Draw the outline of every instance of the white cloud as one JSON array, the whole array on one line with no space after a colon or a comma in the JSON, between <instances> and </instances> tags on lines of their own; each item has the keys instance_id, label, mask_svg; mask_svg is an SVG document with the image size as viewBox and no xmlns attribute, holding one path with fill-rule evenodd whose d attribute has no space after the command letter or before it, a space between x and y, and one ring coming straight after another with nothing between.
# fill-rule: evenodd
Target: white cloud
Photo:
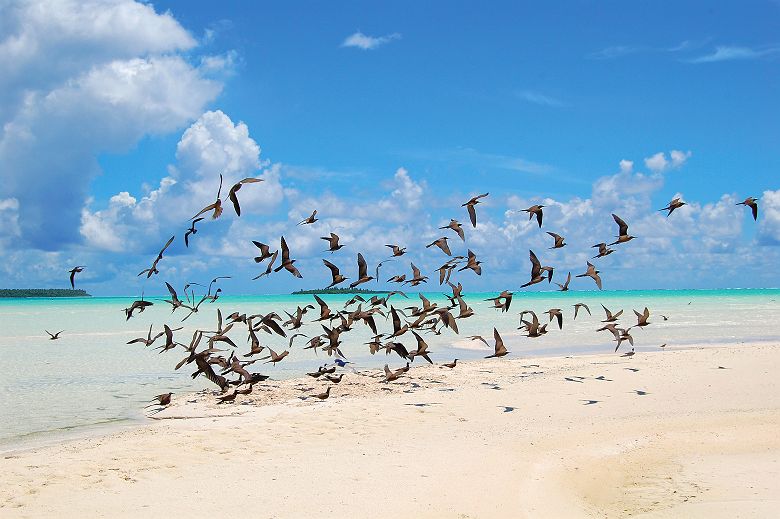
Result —
<instances>
[{"instance_id":1,"label":"white cloud","mask_svg":"<svg viewBox=\"0 0 780 519\"><path fill-rule=\"evenodd\" d=\"M55 248L78 239L79 220L91 178L100 171L95 157L101 152L123 152L145 135L169 133L196 118L221 90L221 84L208 78L177 52L193 48L196 40L167 13L158 15L151 6L125 0L83 2L18 3L5 14L0 43L0 160L9 172L0 186L0 197L15 197L25 209L20 215L21 243L43 248Z\"/></svg>"},{"instance_id":2,"label":"white cloud","mask_svg":"<svg viewBox=\"0 0 780 519\"><path fill-rule=\"evenodd\" d=\"M677 150L672 150L670 153L670 159L667 158L664 152L659 152L649 157L644 159L645 166L655 173L662 173L671 169L677 169L683 166L687 160L691 155L691 151L685 152Z\"/></svg>"},{"instance_id":3,"label":"white cloud","mask_svg":"<svg viewBox=\"0 0 780 519\"><path fill-rule=\"evenodd\" d=\"M780 245L780 189L773 191L769 190L765 191L759 201L759 237L760 243L768 245Z\"/></svg>"},{"instance_id":4,"label":"white cloud","mask_svg":"<svg viewBox=\"0 0 780 519\"><path fill-rule=\"evenodd\" d=\"M226 208L221 220L230 220L234 218L231 202L227 198L227 192L231 185L247 176L259 176L264 182L249 185L238 193L243 218L253 214L266 214L276 209L284 197L280 179L280 165L273 165L258 173L267 163L260 160L260 147L249 135L248 127L243 122L235 123L222 111L209 111L202 114L183 134L177 146L177 164L169 168L171 175L161 179L159 187L138 199L127 192L121 192L110 198L107 208L93 211L88 206L82 209L80 232L89 246L111 251L126 250L136 251L155 246L162 236L179 230L190 217L215 199L220 173L224 176L222 198Z\"/></svg>"},{"instance_id":5,"label":"white cloud","mask_svg":"<svg viewBox=\"0 0 780 519\"><path fill-rule=\"evenodd\" d=\"M341 47L352 47L359 48L363 50L371 50L402 37L399 33L394 33L383 36L377 37L370 36L358 31L347 37L342 43Z\"/></svg>"},{"instance_id":6,"label":"white cloud","mask_svg":"<svg viewBox=\"0 0 780 519\"><path fill-rule=\"evenodd\" d=\"M776 46L772 46L759 48L754 48L739 46L717 46L712 53L688 60L691 63L707 63L737 60L751 60L774 55L780 53L780 47Z\"/></svg>"}]
</instances>

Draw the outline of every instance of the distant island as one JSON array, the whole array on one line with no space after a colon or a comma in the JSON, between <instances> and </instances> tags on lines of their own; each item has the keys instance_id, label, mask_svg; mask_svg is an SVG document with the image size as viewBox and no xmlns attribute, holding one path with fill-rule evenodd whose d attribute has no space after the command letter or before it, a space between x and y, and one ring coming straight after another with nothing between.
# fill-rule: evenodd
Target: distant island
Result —
<instances>
[{"instance_id":1,"label":"distant island","mask_svg":"<svg viewBox=\"0 0 780 519\"><path fill-rule=\"evenodd\" d=\"M353 289L349 288L331 288L327 289L319 289L299 290L291 293L293 295L316 294L382 294L389 293L389 291L377 290L371 290L356 288Z\"/></svg>"},{"instance_id":2,"label":"distant island","mask_svg":"<svg viewBox=\"0 0 780 519\"><path fill-rule=\"evenodd\" d=\"M73 297L91 297L88 293L82 289L0 289L0 298L50 298Z\"/></svg>"}]
</instances>

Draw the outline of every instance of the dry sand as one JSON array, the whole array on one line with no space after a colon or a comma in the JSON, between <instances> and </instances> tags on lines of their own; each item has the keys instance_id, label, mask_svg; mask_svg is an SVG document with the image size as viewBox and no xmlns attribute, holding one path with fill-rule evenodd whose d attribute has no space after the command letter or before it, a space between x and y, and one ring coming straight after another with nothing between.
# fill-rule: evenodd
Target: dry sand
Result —
<instances>
[{"instance_id":1,"label":"dry sand","mask_svg":"<svg viewBox=\"0 0 780 519\"><path fill-rule=\"evenodd\" d=\"M0 460L0 517L210 517L226 514L248 517L689 517L779 517L780 509L780 345L763 344L641 353L630 359L607 355L533 359L498 359L460 364L454 370L415 363L408 376L388 385L366 375L347 374L325 403L297 397L322 391L326 384L310 379L267 384L234 404L216 406L212 395L174 395L175 403L149 424L95 438L65 441L57 445L7 453Z\"/></svg>"}]
</instances>

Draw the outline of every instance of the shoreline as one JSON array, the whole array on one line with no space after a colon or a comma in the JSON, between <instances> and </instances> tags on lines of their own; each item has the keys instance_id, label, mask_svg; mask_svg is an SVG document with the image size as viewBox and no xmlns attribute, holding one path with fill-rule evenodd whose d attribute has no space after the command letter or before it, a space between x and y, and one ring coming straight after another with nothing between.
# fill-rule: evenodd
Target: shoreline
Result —
<instances>
[{"instance_id":1,"label":"shoreline","mask_svg":"<svg viewBox=\"0 0 780 519\"><path fill-rule=\"evenodd\" d=\"M748 346L722 346L639 353L630 359L611 354L482 360L459 363L455 370L414 364L407 377L386 385L371 377L347 373L325 402L297 399L324 390L325 383L303 379L275 381L232 404L216 405L212 394L184 394L152 422L93 437L5 453L0 462L0 510L4 517L58 516L66 509L86 517L128 517L162 512L171 517L205 517L220 512L220 500L198 499L194 493L206 474L217 484L229 482L231 497L269 517L323 516L514 517L686 516L701 517L763 516L780 506L780 450L780 392L774 375L780 367L780 343ZM150 498L162 485L170 498L161 503Z\"/></svg>"},{"instance_id":2,"label":"shoreline","mask_svg":"<svg viewBox=\"0 0 780 519\"><path fill-rule=\"evenodd\" d=\"M75 441L109 435L113 432L147 426L166 418L165 414L157 417L150 415L141 406L135 415L88 424L61 427L57 429L35 431L19 436L0 440L0 455L12 454L47 447L63 441ZM598 350L587 350L563 355L554 348L550 348L546 354L534 349L529 356L522 350L511 353L504 361L525 361L598 357L619 357L620 353L611 353ZM684 344L676 344L669 347L666 352L716 348L747 348L758 346L777 344L777 340L767 339L742 342L731 341ZM450 348L465 355L488 354L492 351L479 342L469 346L456 346L454 342ZM200 398L205 394L213 394L211 389L192 390L180 392L174 396L174 404L182 399ZM288 378L273 378L258 386L295 382L300 383L313 381L301 373L296 376ZM665 353L656 347L636 346L637 355ZM394 354L386 358L391 367L400 367L405 362ZM459 366L485 361L481 356L476 358L458 359ZM368 368L364 367L359 370L368 373L378 374L381 368ZM422 366L424 361L420 360L416 367Z\"/></svg>"}]
</instances>

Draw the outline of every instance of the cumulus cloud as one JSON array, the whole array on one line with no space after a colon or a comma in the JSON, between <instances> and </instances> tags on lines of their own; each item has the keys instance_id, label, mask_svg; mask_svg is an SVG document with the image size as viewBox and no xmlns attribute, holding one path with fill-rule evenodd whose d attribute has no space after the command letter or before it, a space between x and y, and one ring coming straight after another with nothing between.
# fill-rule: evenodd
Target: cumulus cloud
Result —
<instances>
[{"instance_id":1,"label":"cumulus cloud","mask_svg":"<svg viewBox=\"0 0 780 519\"><path fill-rule=\"evenodd\" d=\"M685 152L677 150L672 150L667 158L664 152L659 152L649 157L644 159L645 166L655 173L662 173L668 170L681 168L691 155L691 151Z\"/></svg>"},{"instance_id":2,"label":"cumulus cloud","mask_svg":"<svg viewBox=\"0 0 780 519\"><path fill-rule=\"evenodd\" d=\"M0 188L0 197L15 197L25 209L19 216L22 244L46 249L77 241L82 209L90 181L99 171L96 156L103 152L120 152L129 148L145 135L169 133L196 118L221 90L221 84L205 76L203 71L189 63L179 52L193 47L196 40L167 13L158 15L150 5L123 0L84 2L18 3L10 10L0 35L0 122L0 160L9 172Z\"/></svg>"},{"instance_id":3,"label":"cumulus cloud","mask_svg":"<svg viewBox=\"0 0 780 519\"><path fill-rule=\"evenodd\" d=\"M248 176L259 176L264 181L241 190L239 196L244 217L254 214L266 214L273 211L284 198L280 179L280 165L273 165L258 173L269 162L260 160L261 149L250 136L248 128L243 122L235 123L222 111L209 111L202 114L183 134L177 146L177 163L169 167L170 176L162 177L159 187L137 199L128 192L121 192L111 197L106 208L97 210L86 207L82 210L80 232L89 246L111 251L144 249L155 244L154 239L185 225L188 219L216 197L220 174L224 176L222 198L227 207L221 219L230 220L235 216L226 194L231 185Z\"/></svg>"},{"instance_id":4,"label":"cumulus cloud","mask_svg":"<svg viewBox=\"0 0 780 519\"><path fill-rule=\"evenodd\" d=\"M357 31L346 38L342 43L341 47L353 47L365 50L372 50L377 48L394 40L402 38L399 33L394 33L383 36L376 37L367 35L359 31Z\"/></svg>"}]
</instances>

